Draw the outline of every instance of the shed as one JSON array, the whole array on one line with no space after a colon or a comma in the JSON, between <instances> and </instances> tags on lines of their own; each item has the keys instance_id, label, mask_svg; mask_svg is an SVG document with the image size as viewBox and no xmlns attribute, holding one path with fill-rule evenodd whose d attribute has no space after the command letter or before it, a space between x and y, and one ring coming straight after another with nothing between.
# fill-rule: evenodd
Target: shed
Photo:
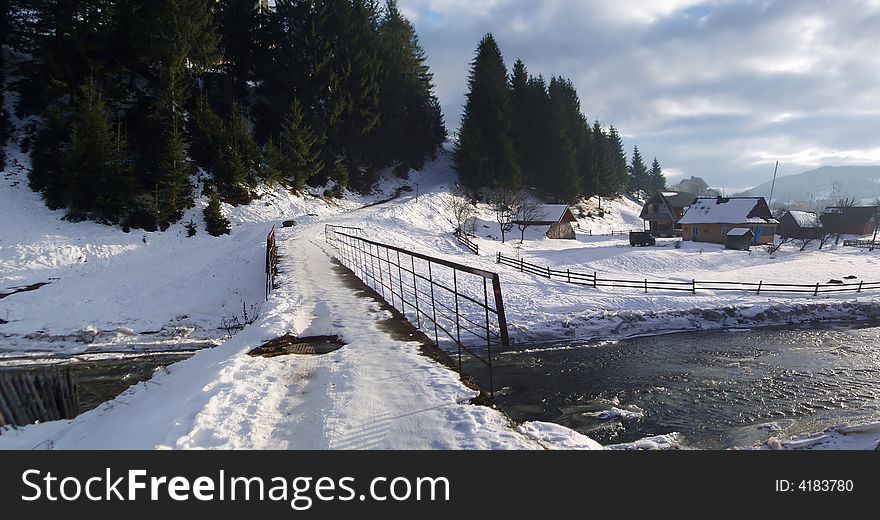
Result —
<instances>
[{"instance_id":1,"label":"shed","mask_svg":"<svg viewBox=\"0 0 880 520\"><path fill-rule=\"evenodd\" d=\"M822 221L816 213L800 211L787 211L779 220L778 234L783 237L798 239L821 238L824 231Z\"/></svg>"},{"instance_id":2,"label":"shed","mask_svg":"<svg viewBox=\"0 0 880 520\"><path fill-rule=\"evenodd\" d=\"M750 228L733 228L728 231L726 235L726 249L749 251L754 239L754 234Z\"/></svg>"}]
</instances>

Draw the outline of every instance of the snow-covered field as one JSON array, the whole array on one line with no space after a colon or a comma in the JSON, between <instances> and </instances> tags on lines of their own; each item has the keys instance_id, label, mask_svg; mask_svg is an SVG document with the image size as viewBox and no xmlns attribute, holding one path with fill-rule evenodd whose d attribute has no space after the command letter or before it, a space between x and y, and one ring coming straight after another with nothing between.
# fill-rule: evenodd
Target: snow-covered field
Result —
<instances>
[{"instance_id":1,"label":"snow-covered field","mask_svg":"<svg viewBox=\"0 0 880 520\"><path fill-rule=\"evenodd\" d=\"M802 253L787 248L774 255L726 251L717 246L688 244L678 251L662 240L656 248L629 248L625 238L588 235L641 227L636 202L603 200L606 218L581 218L576 242L544 239L540 230L529 230L521 247L514 231L505 245L487 207L481 209L476 230L482 255L475 257L454 240L446 203L453 178L447 153L407 181L387 178L380 193L331 203L313 196L298 197L270 190L247 207L224 208L234 227L231 235L214 239L202 231L188 239L182 223L163 233L124 233L110 226L62 221L60 212L47 210L26 185L26 158L12 150L10 164L0 185L0 294L43 281L48 285L0 298L0 354L9 357L29 353L172 348L203 342L218 344L130 389L118 398L75 419L32 426L0 434L0 448L597 448L596 443L573 431L546 422L515 425L494 409L467 404L477 394L462 384L456 374L418 353L415 342L393 338L378 324L389 315L376 302L353 295L329 260L334 251L322 241L324 223L363 227L367 237L499 272L514 340L520 343L571 338L615 337L672 330L779 323L791 320L880 317L879 296L787 297L744 295L641 293L580 288L509 270L493 262L495 251L558 267L638 277L800 281L813 282L851 275L875 279L877 254L843 249ZM263 341L285 334L339 334L349 345L321 357L252 358L244 354ZM263 304L265 235L272 226L294 217L299 225L278 232L283 258L282 286ZM229 340L220 328L224 319L240 312L242 305L261 304L259 320ZM621 448L675 447L674 435ZM361 207L389 196L402 185L419 187L384 205ZM202 198L187 216L201 228Z\"/></svg>"}]
</instances>

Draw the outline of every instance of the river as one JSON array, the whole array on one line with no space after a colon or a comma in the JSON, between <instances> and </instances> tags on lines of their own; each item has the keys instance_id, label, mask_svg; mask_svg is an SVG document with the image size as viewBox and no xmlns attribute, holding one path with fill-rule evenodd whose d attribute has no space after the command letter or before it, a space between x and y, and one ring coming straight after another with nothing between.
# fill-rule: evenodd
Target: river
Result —
<instances>
[{"instance_id":1,"label":"river","mask_svg":"<svg viewBox=\"0 0 880 520\"><path fill-rule=\"evenodd\" d=\"M713 449L754 446L774 436L786 437L819 431L836 424L876 421L880 418L880 324L866 325L830 325L747 330L691 332L607 342L533 346L502 352L494 358L496 404L516 421L542 420L559 423L581 432L604 444L630 442L648 436L678 432L685 446ZM469 360L465 369L485 385L485 368Z\"/></svg>"}]
</instances>

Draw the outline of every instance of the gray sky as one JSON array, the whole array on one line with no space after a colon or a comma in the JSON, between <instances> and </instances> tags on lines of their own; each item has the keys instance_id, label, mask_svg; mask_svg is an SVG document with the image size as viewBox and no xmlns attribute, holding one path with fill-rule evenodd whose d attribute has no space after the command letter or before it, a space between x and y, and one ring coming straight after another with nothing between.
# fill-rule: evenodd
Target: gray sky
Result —
<instances>
[{"instance_id":1,"label":"gray sky","mask_svg":"<svg viewBox=\"0 0 880 520\"><path fill-rule=\"evenodd\" d=\"M399 6L415 25L431 65L448 128L457 130L467 88L467 71L480 37L489 31L495 35L509 68L518 57L523 59L532 74L569 76L577 86L585 116L620 128L629 154L635 143L648 161L656 155L672 183L682 176L698 175L729 193L770 180L776 159L780 161L780 175L793 174L822 165L880 164L880 0L816 1L576 0L399 0Z\"/></svg>"}]
</instances>

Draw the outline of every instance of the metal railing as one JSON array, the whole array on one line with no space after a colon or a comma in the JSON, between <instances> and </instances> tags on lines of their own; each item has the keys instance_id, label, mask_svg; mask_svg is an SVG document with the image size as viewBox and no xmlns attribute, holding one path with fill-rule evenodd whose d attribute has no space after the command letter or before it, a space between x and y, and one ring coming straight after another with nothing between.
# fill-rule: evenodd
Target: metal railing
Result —
<instances>
[{"instance_id":1,"label":"metal railing","mask_svg":"<svg viewBox=\"0 0 880 520\"><path fill-rule=\"evenodd\" d=\"M266 300L268 300L271 292L276 288L275 279L278 272L278 254L275 236L276 229L274 225L267 236L266 245L266 260L265 267L266 277L265 294Z\"/></svg>"},{"instance_id":2,"label":"metal railing","mask_svg":"<svg viewBox=\"0 0 880 520\"><path fill-rule=\"evenodd\" d=\"M509 347L509 339L500 283L498 274L366 239L329 227L325 229L327 242L336 247L338 260L417 328L429 335L432 330L436 346L450 345L457 352L459 373L462 371L462 354L467 353L489 369L489 395L494 397L492 347Z\"/></svg>"},{"instance_id":3,"label":"metal railing","mask_svg":"<svg viewBox=\"0 0 880 520\"><path fill-rule=\"evenodd\" d=\"M522 272L551 279L557 279L569 283L596 288L603 287L622 289L639 289L646 293L650 290L695 293L700 290L742 292L759 294L766 293L802 293L816 296L820 294L853 292L858 293L880 289L880 281L872 282L861 281L851 282L803 284L768 282L717 281L701 281L694 279L679 281L671 280L627 279L603 278L595 270L592 274L541 266L526 262L522 259L513 259L498 253L496 257L496 263L516 269Z\"/></svg>"},{"instance_id":4,"label":"metal railing","mask_svg":"<svg viewBox=\"0 0 880 520\"><path fill-rule=\"evenodd\" d=\"M471 240L471 238L459 228L454 231L454 235L457 240L475 254L479 256L479 245Z\"/></svg>"}]
</instances>

